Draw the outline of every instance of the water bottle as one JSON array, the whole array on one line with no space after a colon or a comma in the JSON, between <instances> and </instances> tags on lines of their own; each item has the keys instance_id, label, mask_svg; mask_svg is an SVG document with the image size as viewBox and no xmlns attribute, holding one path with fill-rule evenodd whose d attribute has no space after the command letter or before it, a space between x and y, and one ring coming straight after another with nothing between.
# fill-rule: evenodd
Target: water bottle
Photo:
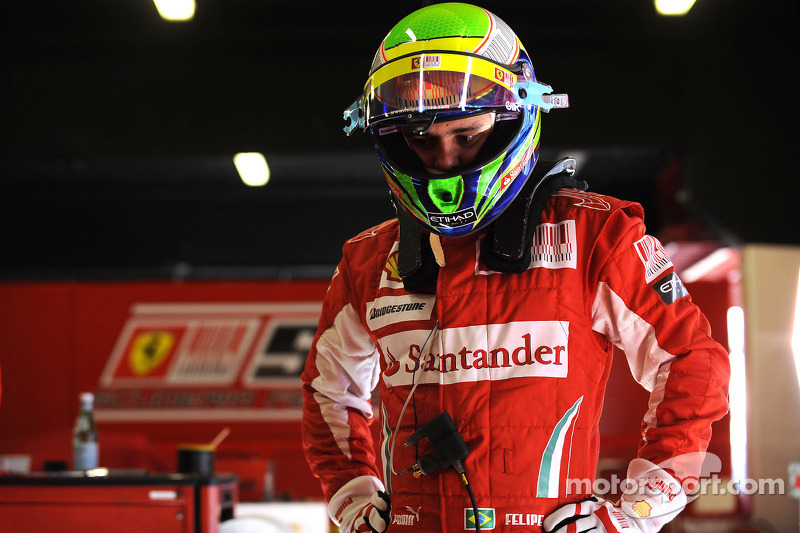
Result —
<instances>
[{"instance_id":1,"label":"water bottle","mask_svg":"<svg viewBox=\"0 0 800 533\"><path fill-rule=\"evenodd\" d=\"M80 410L75 422L73 433L73 470L90 470L98 467L98 459L99 451L98 438L94 416L94 395L90 392L84 392L80 394Z\"/></svg>"}]
</instances>

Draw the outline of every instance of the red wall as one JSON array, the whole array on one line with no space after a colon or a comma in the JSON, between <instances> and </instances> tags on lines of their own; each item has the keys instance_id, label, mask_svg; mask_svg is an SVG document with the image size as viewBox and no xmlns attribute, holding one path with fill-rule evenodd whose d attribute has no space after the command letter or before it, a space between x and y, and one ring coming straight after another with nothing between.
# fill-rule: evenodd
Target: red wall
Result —
<instances>
[{"instance_id":1,"label":"red wall","mask_svg":"<svg viewBox=\"0 0 800 533\"><path fill-rule=\"evenodd\" d=\"M41 470L45 460L70 460L70 435L80 391L97 389L100 377L134 303L259 303L320 302L329 280L311 281L207 282L20 283L0 284L0 364L2 368L2 402L0 406L0 454L31 453L33 470ZM299 420L266 420L152 421L100 422L101 462L108 468L174 472L176 445L185 442L209 442L225 426L233 430L217 451L217 471L236 471L242 481L242 500L261 500L268 462L272 463L276 495L300 499L321 498L318 483L309 473L301 451ZM611 375L602 425L603 443L602 457L628 460L636 454L641 419L647 404L647 393L632 380L623 357L617 357ZM709 317L717 340L727 345L725 315L730 302L727 283L695 283L687 288ZM728 422L717 423L711 450L721 456L726 469L729 462Z\"/></svg>"},{"instance_id":2,"label":"red wall","mask_svg":"<svg viewBox=\"0 0 800 533\"><path fill-rule=\"evenodd\" d=\"M3 397L0 406L0 454L32 454L32 469L41 470L45 460L71 460L70 436L80 391L97 389L100 375L134 304L145 302L312 302L321 300L329 280L296 282L242 282L54 283L0 284L0 364L3 370ZM322 497L318 483L309 473L301 452L299 423L295 421L217 421L203 422L126 422L100 423L101 463L110 468L174 472L176 467L176 444L187 442L210 442L223 427L231 427L231 433L218 449L217 470L246 469L253 495L244 490L243 499L254 498L263 488L263 476L268 459L273 462L277 495L287 494L295 498Z\"/></svg>"}]
</instances>

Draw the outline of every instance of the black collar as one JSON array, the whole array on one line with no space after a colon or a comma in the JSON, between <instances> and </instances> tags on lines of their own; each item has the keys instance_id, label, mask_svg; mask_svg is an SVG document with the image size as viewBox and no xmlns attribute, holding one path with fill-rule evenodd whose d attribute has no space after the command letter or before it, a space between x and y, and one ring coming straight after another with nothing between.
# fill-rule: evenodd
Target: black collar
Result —
<instances>
[{"instance_id":1,"label":"black collar","mask_svg":"<svg viewBox=\"0 0 800 533\"><path fill-rule=\"evenodd\" d=\"M575 171L575 159L566 158L554 163L540 160L518 195L493 223L489 225L482 252L482 259L486 267L495 271L507 273L521 273L530 266L533 236L547 201L559 189L566 188L587 189L587 183L572 176ZM399 247L398 270L407 291L413 292L435 281L439 271L428 239L414 219L401 208L397 208L399 224Z\"/></svg>"}]
</instances>

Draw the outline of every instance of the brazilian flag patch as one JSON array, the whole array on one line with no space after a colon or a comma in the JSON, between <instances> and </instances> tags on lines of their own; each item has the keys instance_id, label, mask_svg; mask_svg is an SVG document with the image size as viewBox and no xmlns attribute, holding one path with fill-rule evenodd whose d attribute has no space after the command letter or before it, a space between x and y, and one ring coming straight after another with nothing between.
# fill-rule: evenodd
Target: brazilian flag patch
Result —
<instances>
[{"instance_id":1,"label":"brazilian flag patch","mask_svg":"<svg viewBox=\"0 0 800 533\"><path fill-rule=\"evenodd\" d=\"M465 530L476 530L476 523L480 525L480 530L491 530L495 528L495 509L491 508L477 508L477 523L475 513L472 508L465 508Z\"/></svg>"}]
</instances>

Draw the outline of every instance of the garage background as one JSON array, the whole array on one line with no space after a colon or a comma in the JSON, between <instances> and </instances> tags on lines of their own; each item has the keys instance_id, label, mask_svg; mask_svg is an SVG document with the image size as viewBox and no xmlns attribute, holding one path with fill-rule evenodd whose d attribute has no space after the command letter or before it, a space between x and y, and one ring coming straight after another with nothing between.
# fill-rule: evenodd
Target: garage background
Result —
<instances>
[{"instance_id":1,"label":"garage background","mask_svg":"<svg viewBox=\"0 0 800 533\"><path fill-rule=\"evenodd\" d=\"M344 136L342 114L364 85L373 54L389 28L404 15L431 2L267 2L255 0L199 1L192 22L165 23L149 0L6 2L0 9L0 121L0 175L5 252L0 255L0 276L9 279L327 276L338 260L342 240L393 215L368 135ZM699 0L686 17L663 17L645 0L484 1L483 5L512 25L531 55L538 78L570 96L571 107L544 116L542 157L577 156L580 176L596 191L643 202L653 234L678 218L696 220L711 236L737 242L798 243L796 126L797 101L790 74L796 59L796 1ZM273 176L268 186L253 188L241 184L231 158L241 151L257 151L266 155Z\"/></svg>"}]
</instances>

